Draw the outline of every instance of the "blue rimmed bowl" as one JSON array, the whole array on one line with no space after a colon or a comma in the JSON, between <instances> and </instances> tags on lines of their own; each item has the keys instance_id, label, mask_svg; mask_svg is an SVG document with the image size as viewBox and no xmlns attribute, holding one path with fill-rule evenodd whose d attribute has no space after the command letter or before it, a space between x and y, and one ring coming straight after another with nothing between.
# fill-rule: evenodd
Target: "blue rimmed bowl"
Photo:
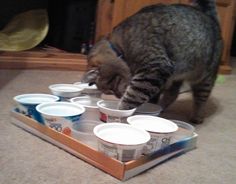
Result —
<instances>
[{"instance_id":1,"label":"blue rimmed bowl","mask_svg":"<svg viewBox=\"0 0 236 184\"><path fill-rule=\"evenodd\" d=\"M47 126L59 132L61 132L67 135L71 135L72 128L74 123L80 123L80 119L81 115L85 112L85 108L81 105L68 102L51 102L47 103L43 103L36 106L36 110L40 113L46 126Z\"/></svg>"},{"instance_id":2,"label":"blue rimmed bowl","mask_svg":"<svg viewBox=\"0 0 236 184\"><path fill-rule=\"evenodd\" d=\"M39 93L31 93L27 94L24 94L18 95L13 98L15 102L16 106L15 110L18 112L23 114L43 124L43 121L41 116L36 109L36 106L42 103L49 102L54 102L59 100L59 97L58 97L54 95Z\"/></svg>"}]
</instances>

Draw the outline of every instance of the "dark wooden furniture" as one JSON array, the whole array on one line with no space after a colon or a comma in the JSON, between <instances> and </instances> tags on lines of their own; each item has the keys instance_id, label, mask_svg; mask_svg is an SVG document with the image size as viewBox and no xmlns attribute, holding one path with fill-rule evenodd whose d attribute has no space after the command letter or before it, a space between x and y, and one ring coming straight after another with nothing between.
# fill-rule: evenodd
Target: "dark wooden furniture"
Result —
<instances>
[{"instance_id":1,"label":"dark wooden furniture","mask_svg":"<svg viewBox=\"0 0 236 184\"><path fill-rule=\"evenodd\" d=\"M17 69L51 69L74 70L79 70L83 71L86 70L86 56L79 54L66 53L66 52L49 51L45 52L46 51L38 49L34 49L30 51L18 52L0 52L0 68ZM159 3L179 3L190 4L189 0L122 0L98 0L96 22L96 31L95 36L97 41L101 37L108 34L112 29L115 26L127 17L131 15L137 11L144 6ZM217 9L219 14L222 31L222 35L224 40L224 50L221 63L220 70L219 72L223 74L229 74L232 70L230 62L230 50L236 16L236 0L216 0L217 5Z\"/></svg>"}]
</instances>

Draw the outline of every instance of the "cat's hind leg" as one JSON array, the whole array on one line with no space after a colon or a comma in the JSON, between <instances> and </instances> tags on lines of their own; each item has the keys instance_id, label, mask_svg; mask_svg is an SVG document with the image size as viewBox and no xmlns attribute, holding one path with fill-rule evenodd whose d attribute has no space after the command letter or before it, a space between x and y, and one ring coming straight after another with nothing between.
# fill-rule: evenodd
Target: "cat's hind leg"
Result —
<instances>
[{"instance_id":1,"label":"cat's hind leg","mask_svg":"<svg viewBox=\"0 0 236 184\"><path fill-rule=\"evenodd\" d=\"M171 86L163 92L163 95L161 99L160 100L159 104L162 108L164 110L175 101L178 96L180 89L180 88L182 85L183 81L177 81L173 82Z\"/></svg>"},{"instance_id":2,"label":"cat's hind leg","mask_svg":"<svg viewBox=\"0 0 236 184\"><path fill-rule=\"evenodd\" d=\"M193 84L191 85L194 103L193 106L193 111L192 116L190 121L193 123L198 124L202 123L204 119L205 112L205 108L206 104L211 92L214 85L215 79L215 77L209 76L209 77L200 82L201 83Z\"/></svg>"},{"instance_id":3,"label":"cat's hind leg","mask_svg":"<svg viewBox=\"0 0 236 184\"><path fill-rule=\"evenodd\" d=\"M223 45L222 40L219 38L218 42L215 45L213 56L211 64L212 65L210 69L208 71L208 76L205 77L201 82L194 84L191 85L194 101L193 107L193 111L191 119L191 122L198 124L203 122L205 111L205 109L206 103L214 86L214 85L217 75L219 64L221 60Z\"/></svg>"}]
</instances>

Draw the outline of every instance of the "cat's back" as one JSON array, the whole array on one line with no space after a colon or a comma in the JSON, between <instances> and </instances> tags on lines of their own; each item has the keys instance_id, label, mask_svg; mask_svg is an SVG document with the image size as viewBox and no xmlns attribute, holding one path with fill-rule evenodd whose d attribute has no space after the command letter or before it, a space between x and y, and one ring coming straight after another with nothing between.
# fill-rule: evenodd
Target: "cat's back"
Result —
<instances>
[{"instance_id":1,"label":"cat's back","mask_svg":"<svg viewBox=\"0 0 236 184\"><path fill-rule=\"evenodd\" d=\"M142 8L142 9L132 16L128 18L120 24L114 29L114 32L121 32L126 40L134 40L138 41L138 39L143 40L158 39L159 43L162 42L165 46L169 46L176 49L183 46L188 47L196 42L196 44L205 43L209 42L210 45L219 38L221 34L220 30L219 23L206 14L195 7L179 4L165 5L161 4L157 4ZM152 36L155 35L155 38Z\"/></svg>"},{"instance_id":2,"label":"cat's back","mask_svg":"<svg viewBox=\"0 0 236 184\"><path fill-rule=\"evenodd\" d=\"M153 5L147 6L140 10L132 16L126 19L121 25L136 23L138 26L138 23L144 23L144 21L148 21L146 22L151 26L155 26L155 22L158 26L163 27L172 23L176 26L186 25L190 26L195 25L199 26L203 25L207 26L208 25L218 26L218 22L217 22L200 10L195 7L189 5L179 4L163 5L165 4L157 4Z\"/></svg>"},{"instance_id":3,"label":"cat's back","mask_svg":"<svg viewBox=\"0 0 236 184\"><path fill-rule=\"evenodd\" d=\"M198 70L203 70L198 68L201 66L207 66L213 65L210 56L215 44L221 38L220 33L219 23L197 8L190 6L178 4L168 5L159 4L145 7L132 16L127 19L119 25L115 30L121 30L124 40L127 45L127 50L131 63L135 62L134 58L138 53L142 53L143 47L152 47L155 49L156 44L163 46L168 54L169 58L176 63L175 73L184 73L194 68ZM204 69L207 70L208 66Z\"/></svg>"}]
</instances>

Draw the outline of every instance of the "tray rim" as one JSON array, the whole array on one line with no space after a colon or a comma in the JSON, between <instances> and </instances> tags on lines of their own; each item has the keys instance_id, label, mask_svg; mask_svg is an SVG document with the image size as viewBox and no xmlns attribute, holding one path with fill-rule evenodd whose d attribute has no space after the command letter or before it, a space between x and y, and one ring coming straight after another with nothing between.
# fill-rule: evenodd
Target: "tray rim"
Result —
<instances>
[{"instance_id":1,"label":"tray rim","mask_svg":"<svg viewBox=\"0 0 236 184\"><path fill-rule=\"evenodd\" d=\"M13 110L10 113L12 123L21 128L41 138L46 141L55 145L63 149L79 158L100 169L116 178L120 180L126 180L166 160L178 154L181 154L196 148L197 139L198 135L194 133L193 137L188 138L173 144L171 146L175 146L172 151L168 150L159 151L151 155L142 155L139 159L126 162L122 162L108 156L81 142L74 138L64 134L56 131L46 126L39 123L33 119L28 117Z\"/></svg>"}]
</instances>

